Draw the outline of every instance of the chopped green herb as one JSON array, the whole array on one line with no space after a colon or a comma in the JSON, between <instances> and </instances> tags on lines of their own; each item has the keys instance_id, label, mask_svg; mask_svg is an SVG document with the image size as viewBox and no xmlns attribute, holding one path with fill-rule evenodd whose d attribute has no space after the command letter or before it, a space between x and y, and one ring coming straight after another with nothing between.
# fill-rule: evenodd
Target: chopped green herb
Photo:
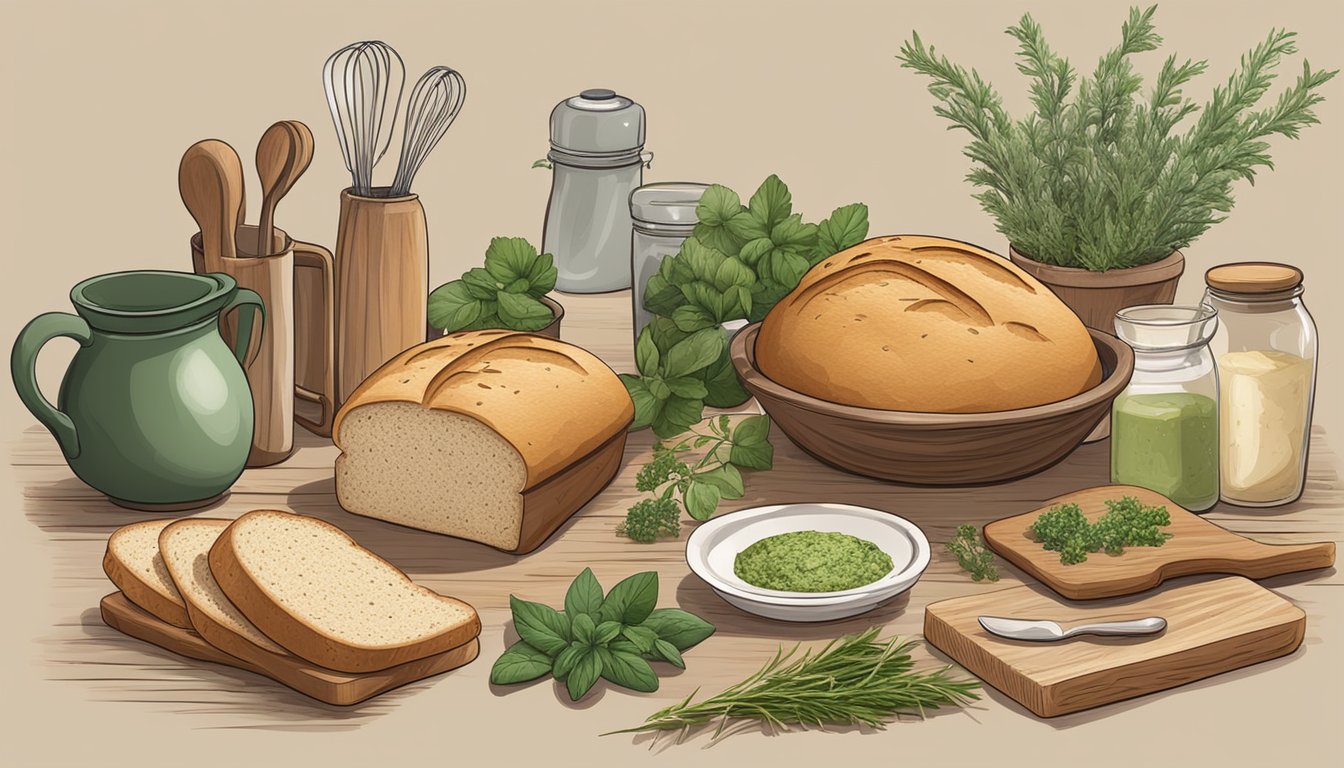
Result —
<instances>
[{"instance_id":1,"label":"chopped green herb","mask_svg":"<svg viewBox=\"0 0 1344 768\"><path fill-rule=\"evenodd\" d=\"M1067 565L1085 562L1089 553L1103 551L1109 554L1121 554L1126 546L1159 547L1173 535L1158 529L1170 524L1170 516L1165 506L1143 506L1136 497L1126 496L1119 500L1106 500L1107 511L1094 523L1089 522L1077 503L1072 503L1055 506L1040 515L1028 531L1049 551L1060 552L1060 562Z\"/></svg>"},{"instance_id":2,"label":"chopped green herb","mask_svg":"<svg viewBox=\"0 0 1344 768\"><path fill-rule=\"evenodd\" d=\"M984 548L977 527L968 524L959 526L953 539L945 543L945 549L957 557L960 567L969 572L975 582L986 580L993 582L1000 580L992 552Z\"/></svg>"},{"instance_id":3,"label":"chopped green herb","mask_svg":"<svg viewBox=\"0 0 1344 768\"><path fill-rule=\"evenodd\" d=\"M753 543L737 554L734 563L734 573L749 584L768 589L796 592L829 592L847 590L873 583L891 572L893 565L891 557L870 541L842 533L809 530L791 532L768 537Z\"/></svg>"}]
</instances>

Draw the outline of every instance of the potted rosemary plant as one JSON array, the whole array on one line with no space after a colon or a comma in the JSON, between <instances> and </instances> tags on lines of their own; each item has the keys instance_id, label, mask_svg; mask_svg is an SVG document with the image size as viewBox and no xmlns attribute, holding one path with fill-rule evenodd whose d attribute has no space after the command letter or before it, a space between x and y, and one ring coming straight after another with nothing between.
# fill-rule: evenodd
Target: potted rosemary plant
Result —
<instances>
[{"instance_id":1,"label":"potted rosemary plant","mask_svg":"<svg viewBox=\"0 0 1344 768\"><path fill-rule=\"evenodd\" d=\"M929 77L935 113L972 136L964 152L975 163L967 179L979 190L975 197L1009 241L1011 261L1050 287L1090 327L1111 333L1115 311L1139 303L1171 303L1185 263L1180 251L1230 212L1234 182L1253 179L1258 168L1273 168L1265 139L1275 134L1295 139L1302 128L1318 122L1312 108L1323 99L1318 90L1337 72L1313 70L1305 61L1300 76L1271 104L1259 109L1282 58L1295 52L1294 33L1276 29L1242 58L1240 65L1202 108L1184 96L1181 88L1208 68L1206 62L1167 57L1150 92L1142 96L1142 78L1133 69L1130 56L1157 49L1163 40L1153 29L1154 5L1145 11L1133 8L1123 26L1119 45L1102 56L1093 74L1080 77L1071 64L1051 49L1030 14L1005 31L1020 43L1018 69L1029 78L1033 112L1016 120L1004 110L998 93L975 72L949 62L914 34L897 55L903 66Z\"/></svg>"}]
</instances>

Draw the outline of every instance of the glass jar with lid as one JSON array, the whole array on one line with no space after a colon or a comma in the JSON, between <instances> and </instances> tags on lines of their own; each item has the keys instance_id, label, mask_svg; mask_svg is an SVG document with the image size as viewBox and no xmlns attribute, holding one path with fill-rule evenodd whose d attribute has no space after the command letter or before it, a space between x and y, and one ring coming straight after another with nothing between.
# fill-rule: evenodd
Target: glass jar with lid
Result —
<instances>
[{"instance_id":1,"label":"glass jar with lid","mask_svg":"<svg viewBox=\"0 0 1344 768\"><path fill-rule=\"evenodd\" d=\"M694 182L664 182L643 185L633 191L628 201L633 225L631 252L633 331L636 342L641 331L652 317L643 302L648 279L657 272L663 259L676 254L685 240L693 234L698 221L696 209L708 185Z\"/></svg>"},{"instance_id":2,"label":"glass jar with lid","mask_svg":"<svg viewBox=\"0 0 1344 768\"><path fill-rule=\"evenodd\" d=\"M1219 499L1218 375L1209 344L1218 326L1218 312L1210 306L1141 305L1120 310L1115 319L1116 334L1135 350L1135 366L1129 385L1113 402L1111 426L1111 479L1114 483L1135 485L1157 491L1188 510L1199 512L1211 508Z\"/></svg>"},{"instance_id":3,"label":"glass jar with lid","mask_svg":"<svg viewBox=\"0 0 1344 768\"><path fill-rule=\"evenodd\" d=\"M1306 473L1318 343L1315 325L1303 302L1303 273L1294 266L1263 262L1247 262L1217 266L1206 272L1206 302L1218 310L1222 324L1210 345L1219 368L1221 409L1221 496L1224 501L1242 506L1265 507L1289 503L1301 495Z\"/></svg>"}]
</instances>

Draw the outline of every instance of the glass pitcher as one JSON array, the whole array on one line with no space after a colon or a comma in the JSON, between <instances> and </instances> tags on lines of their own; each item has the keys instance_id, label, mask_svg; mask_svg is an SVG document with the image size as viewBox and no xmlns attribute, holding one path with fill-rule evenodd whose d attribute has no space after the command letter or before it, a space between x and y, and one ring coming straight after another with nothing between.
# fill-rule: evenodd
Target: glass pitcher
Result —
<instances>
[{"instance_id":1,"label":"glass pitcher","mask_svg":"<svg viewBox=\"0 0 1344 768\"><path fill-rule=\"evenodd\" d=\"M1144 305L1126 308L1115 315L1116 334L1135 350L1135 369L1129 385L1113 402L1111 434L1111 478L1114 483L1135 485L1157 491L1188 510L1199 512L1209 509L1219 500L1218 376L1209 344L1218 326L1218 312L1204 304L1196 306Z\"/></svg>"}]
</instances>

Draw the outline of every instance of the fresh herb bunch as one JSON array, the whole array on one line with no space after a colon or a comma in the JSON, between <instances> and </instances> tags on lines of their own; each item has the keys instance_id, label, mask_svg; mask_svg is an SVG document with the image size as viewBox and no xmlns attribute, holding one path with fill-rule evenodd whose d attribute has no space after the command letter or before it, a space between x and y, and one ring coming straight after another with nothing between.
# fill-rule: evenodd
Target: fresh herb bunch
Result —
<instances>
[{"instance_id":1,"label":"fresh herb bunch","mask_svg":"<svg viewBox=\"0 0 1344 768\"><path fill-rule=\"evenodd\" d=\"M521 639L512 645L496 660L489 678L494 685L524 683L550 674L565 684L572 701L582 698L600 678L629 689L646 692L658 690L658 678L648 660L664 661L684 669L682 653L712 635L715 627L691 613L675 608L656 609L659 582L655 572L642 572L622 580L605 595L591 569L585 568L567 589L563 612L509 595L514 625Z\"/></svg>"},{"instance_id":2,"label":"fresh herb bunch","mask_svg":"<svg viewBox=\"0 0 1344 768\"><path fill-rule=\"evenodd\" d=\"M652 498L643 499L630 508L624 521L617 525L616 533L644 543L652 542L661 536L678 536L680 526L680 513L683 507L697 521L711 518L721 500L741 498L745 492L741 469L770 469L773 462L773 448L769 441L770 421L768 415L747 416L733 425L728 415L708 420L709 434L691 430L688 436L672 445L654 443L652 461L641 468L636 477L636 490L658 494ZM703 450L703 455L693 464L683 458L696 449Z\"/></svg>"},{"instance_id":3,"label":"fresh herb bunch","mask_svg":"<svg viewBox=\"0 0 1344 768\"><path fill-rule=\"evenodd\" d=\"M1090 552L1104 551L1108 554L1121 554L1126 546L1160 547L1173 535L1159 529L1170 524L1170 516L1166 506L1143 506L1136 497L1126 496L1119 500L1108 500L1104 502L1108 510L1095 523L1089 522L1078 504L1072 503L1056 506L1038 516L1028 531L1048 550L1060 552L1060 562L1067 565L1084 562Z\"/></svg>"},{"instance_id":4,"label":"fresh herb bunch","mask_svg":"<svg viewBox=\"0 0 1344 768\"><path fill-rule=\"evenodd\" d=\"M551 254L540 254L525 238L497 237L492 239L485 254L484 267L471 268L461 278L437 287L428 297L428 316L430 324L448 332L492 328L504 328L523 331L538 331L553 322L554 313L539 299L554 288L558 273Z\"/></svg>"},{"instance_id":5,"label":"fresh herb bunch","mask_svg":"<svg viewBox=\"0 0 1344 768\"><path fill-rule=\"evenodd\" d=\"M621 375L637 408L632 430L649 426L664 439L681 433L700 420L704 406L733 407L748 399L733 370L721 324L735 320L758 321L784 296L792 290L810 267L831 254L865 240L868 229L868 210L862 203L839 207L821 224L806 223L793 211L791 193L777 175L768 176L745 206L736 192L719 184L707 188L697 207L698 225L676 254L663 260L646 285L643 304L654 316L637 341L636 360L639 375Z\"/></svg>"},{"instance_id":6,"label":"fresh herb bunch","mask_svg":"<svg viewBox=\"0 0 1344 768\"><path fill-rule=\"evenodd\" d=\"M683 736L694 727L719 720L713 739L720 738L734 719L762 722L770 731L788 731L790 726L862 725L882 730L889 719L903 713L923 715L925 711L947 705L962 706L980 697L974 692L981 685L973 680L956 680L949 674L951 666L925 672L915 672L909 652L915 641L894 638L878 640L879 626L829 642L820 652L807 651L797 658L798 646L787 652L781 646L772 660L751 677L706 700L692 704L691 696L650 716L642 725L615 733L680 730Z\"/></svg>"},{"instance_id":7,"label":"fresh herb bunch","mask_svg":"<svg viewBox=\"0 0 1344 768\"><path fill-rule=\"evenodd\" d=\"M1141 97L1142 80L1129 61L1132 55L1157 49L1163 41L1151 24L1156 5L1142 12L1133 7L1123 27L1119 46L1102 56L1092 76L1080 78L1072 65L1049 47L1038 24L1028 14L1006 32L1020 43L1018 70L1030 78L1033 113L1016 121L1004 110L999 94L975 72L953 64L914 34L897 55L902 65L930 78L935 113L972 136L964 152L975 164L967 179L982 191L975 196L1013 246L1033 260L1100 271L1152 263L1189 244L1232 210L1232 184L1241 178L1253 183L1257 168L1273 168L1265 138L1276 134L1296 139L1301 128L1319 122L1312 108L1323 100L1318 91L1337 71L1314 71L1306 61L1296 83L1282 91L1274 104L1257 110L1283 57L1295 53L1294 33L1276 29L1241 59L1240 65L1202 108L1183 96L1182 87L1207 69L1207 62L1167 58L1147 99ZM1176 127L1199 114L1183 134Z\"/></svg>"},{"instance_id":8,"label":"fresh herb bunch","mask_svg":"<svg viewBox=\"0 0 1344 768\"><path fill-rule=\"evenodd\" d=\"M978 530L974 525L966 524L958 527L953 538L945 544L946 551L957 557L960 567L970 573L973 580L977 582L984 580L995 582L999 580L999 575L994 562L994 554L984 547Z\"/></svg>"}]
</instances>

